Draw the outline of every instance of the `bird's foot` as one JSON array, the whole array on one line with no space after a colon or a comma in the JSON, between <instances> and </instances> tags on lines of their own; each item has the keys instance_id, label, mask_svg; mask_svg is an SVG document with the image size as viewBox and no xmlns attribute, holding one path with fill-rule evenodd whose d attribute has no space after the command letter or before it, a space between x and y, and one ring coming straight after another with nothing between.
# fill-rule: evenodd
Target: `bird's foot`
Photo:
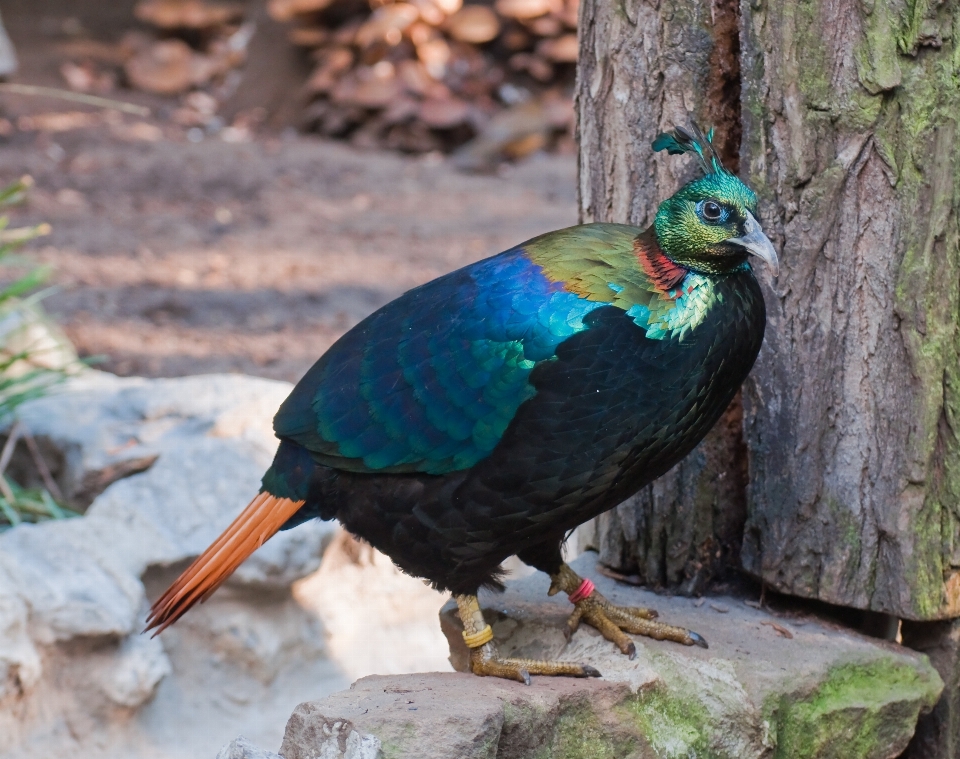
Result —
<instances>
[{"instance_id":1,"label":"bird's foot","mask_svg":"<svg viewBox=\"0 0 960 759\"><path fill-rule=\"evenodd\" d=\"M501 658L494 644L488 643L481 647L471 650L471 669L474 674L516 680L529 685L531 675L583 677L601 677L600 672L591 666L572 662L537 660L513 658Z\"/></svg>"},{"instance_id":2,"label":"bird's foot","mask_svg":"<svg viewBox=\"0 0 960 759\"><path fill-rule=\"evenodd\" d=\"M471 670L475 675L496 677L515 680L529 685L531 675L586 677L600 677L600 672L590 666L577 663L511 658L502 658L492 640L493 636L492 629L485 623L476 595L457 595L456 599L461 619L464 625L464 641L470 649Z\"/></svg>"},{"instance_id":3,"label":"bird's foot","mask_svg":"<svg viewBox=\"0 0 960 759\"><path fill-rule=\"evenodd\" d=\"M568 635L572 635L578 628L581 622L591 625L632 659L636 656L636 645L626 633L641 635L659 640L669 640L685 645L695 645L708 649L707 641L696 632L655 621L658 613L651 609L617 606L596 591L590 581L581 578L565 563L556 575L552 576L550 596L562 590L567 593L570 600L575 604L575 609L567 621Z\"/></svg>"}]
</instances>

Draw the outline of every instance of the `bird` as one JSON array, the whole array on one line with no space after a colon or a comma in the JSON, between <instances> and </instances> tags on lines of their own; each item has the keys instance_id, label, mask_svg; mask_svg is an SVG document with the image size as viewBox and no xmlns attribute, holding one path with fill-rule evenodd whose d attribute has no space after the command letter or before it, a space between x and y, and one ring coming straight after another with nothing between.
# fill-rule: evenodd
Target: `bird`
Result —
<instances>
[{"instance_id":1,"label":"bird","mask_svg":"<svg viewBox=\"0 0 960 759\"><path fill-rule=\"evenodd\" d=\"M564 591L573 605L568 630L587 622L632 659L637 651L630 634L708 647L701 634L660 622L654 610L614 605L562 560L562 544L575 527L612 508L674 466L698 444L726 409L758 357L766 324L763 295L752 268L756 258L779 275L778 254L760 226L757 194L723 166L713 144L714 133L694 124L661 133L652 144L654 151L692 155L702 172L661 203L649 228L610 223L589 223L547 233L406 292L347 331L304 375L273 418L279 448L256 496L220 537L151 606L146 628L159 634L199 601L207 599L246 558L275 533L313 519L338 520L345 529L390 557L401 570L455 596L473 673L530 683L531 675L600 676L596 668L576 662L530 660L501 656L478 602L479 588L504 589L502 562L512 555L550 576L550 595Z\"/></svg>"}]
</instances>

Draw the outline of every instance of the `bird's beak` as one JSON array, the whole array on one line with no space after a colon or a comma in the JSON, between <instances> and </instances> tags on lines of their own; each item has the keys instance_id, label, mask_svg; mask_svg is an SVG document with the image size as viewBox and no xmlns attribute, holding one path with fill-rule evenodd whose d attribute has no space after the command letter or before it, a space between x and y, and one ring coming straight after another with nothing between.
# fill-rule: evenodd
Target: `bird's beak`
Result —
<instances>
[{"instance_id":1,"label":"bird's beak","mask_svg":"<svg viewBox=\"0 0 960 759\"><path fill-rule=\"evenodd\" d=\"M745 225L746 232L743 236L729 239L728 242L737 244L745 248L749 253L758 257L768 264L774 277L779 276L779 260L773 245L764 233L754 215L747 210L747 219Z\"/></svg>"}]
</instances>

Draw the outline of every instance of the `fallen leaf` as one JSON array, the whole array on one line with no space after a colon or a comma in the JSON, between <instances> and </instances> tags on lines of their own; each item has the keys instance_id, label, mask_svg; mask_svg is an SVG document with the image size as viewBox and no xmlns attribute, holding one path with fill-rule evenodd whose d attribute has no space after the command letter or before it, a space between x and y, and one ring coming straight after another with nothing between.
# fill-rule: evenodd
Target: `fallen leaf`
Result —
<instances>
[{"instance_id":1,"label":"fallen leaf","mask_svg":"<svg viewBox=\"0 0 960 759\"><path fill-rule=\"evenodd\" d=\"M785 638L789 639L793 639L793 634L786 628L772 621L765 620L760 623L762 625L770 626L780 635Z\"/></svg>"}]
</instances>

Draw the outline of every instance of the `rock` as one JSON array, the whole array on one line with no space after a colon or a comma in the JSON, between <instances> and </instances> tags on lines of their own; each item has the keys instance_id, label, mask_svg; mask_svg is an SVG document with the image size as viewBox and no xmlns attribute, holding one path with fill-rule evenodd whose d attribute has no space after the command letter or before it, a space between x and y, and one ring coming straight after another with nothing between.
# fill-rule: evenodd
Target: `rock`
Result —
<instances>
[{"instance_id":1,"label":"rock","mask_svg":"<svg viewBox=\"0 0 960 759\"><path fill-rule=\"evenodd\" d=\"M713 599L730 612L722 615L687 598L661 596L633 587L620 585L597 572L592 552L572 563L578 572L591 578L606 597L619 604L657 608L662 620L699 631L710 643L709 651L635 636L638 657L632 662L591 628L583 626L567 641L564 634L570 606L564 598L546 596L550 580L540 572L508 585L505 594L482 593L481 604L503 655L530 658L560 658L588 663L602 672L605 683L620 683L627 692L614 708L619 725L634 732L661 758L704 756L735 759L776 756L892 759L906 747L916 727L918 716L935 705L944 684L925 656L811 619L777 619L734 598ZM451 661L458 670L466 669L467 655L455 606L448 604L441 613L442 624L451 644ZM588 738L590 720L583 718L574 730ZM616 756L645 754L617 753L609 737L597 738ZM791 632L792 639L779 634L770 621ZM545 678L534 678L534 687L544 687Z\"/></svg>"},{"instance_id":2,"label":"rock","mask_svg":"<svg viewBox=\"0 0 960 759\"><path fill-rule=\"evenodd\" d=\"M242 723L257 735L275 735L295 700L344 684L326 657L324 634L317 617L292 599L291 584L316 570L336 527L313 522L275 536L214 597L158 639L140 635L149 602L230 523L254 494L276 447L270 419L291 388L287 383L229 375L166 380L123 379L90 370L71 378L50 395L21 406L18 420L35 438L68 502L92 502L83 517L18 526L0 534L0 754L17 758L49 753L88 756L143 756L144 734L151 746L187 745L215 750Z\"/></svg>"},{"instance_id":3,"label":"rock","mask_svg":"<svg viewBox=\"0 0 960 759\"><path fill-rule=\"evenodd\" d=\"M326 703L300 704L291 717L281 749L283 759L306 759L318 756L327 759L383 759L382 741L374 735L359 732L351 721L338 717L326 718L321 711L322 707L338 711L339 705L328 707ZM353 694L361 700L366 693L363 689ZM374 676L363 680L390 680ZM364 703L363 712L370 709ZM351 687L352 693L355 689L358 683ZM396 700L387 696L386 701Z\"/></svg>"},{"instance_id":4,"label":"rock","mask_svg":"<svg viewBox=\"0 0 960 759\"><path fill-rule=\"evenodd\" d=\"M382 759L547 759L591 756L624 759L769 759L774 756L827 759L894 759L906 746L921 714L935 703L944 685L925 656L809 618L775 618L734 598L713 599L724 615L686 598L668 598L618 584L595 571L595 555L588 554L573 563L577 571L594 579L601 592L616 603L658 608L666 621L701 630L712 642L709 650L636 637L638 657L632 662L591 628L581 627L568 642L564 634L570 603L547 595L549 579L540 572L509 584L505 594L484 593L480 600L502 653L508 656L569 659L589 663L605 674L601 680L535 677L531 686L494 678L479 678L466 673L362 677L350 689L297 707L289 721L279 753L286 759ZM440 618L451 645L451 662L463 671L467 656L454 604L447 604Z\"/></svg>"},{"instance_id":5,"label":"rock","mask_svg":"<svg viewBox=\"0 0 960 759\"><path fill-rule=\"evenodd\" d=\"M217 755L216 759L284 759L279 755L262 749L256 746L241 736L240 736L222 749Z\"/></svg>"},{"instance_id":6,"label":"rock","mask_svg":"<svg viewBox=\"0 0 960 759\"><path fill-rule=\"evenodd\" d=\"M0 77L6 77L15 73L18 69L18 61L14 47L5 28L0 18Z\"/></svg>"},{"instance_id":7,"label":"rock","mask_svg":"<svg viewBox=\"0 0 960 759\"><path fill-rule=\"evenodd\" d=\"M904 644L929 656L933 665L944 680L945 687L940 699L932 712L921 717L915 735L901 759L960 759L960 620L953 620L937 622L917 622L902 620L902 635Z\"/></svg>"},{"instance_id":8,"label":"rock","mask_svg":"<svg viewBox=\"0 0 960 759\"><path fill-rule=\"evenodd\" d=\"M14 586L11 578L0 564L0 703L8 697L32 688L42 675L42 666L39 653L30 636L28 625L28 607L25 601L13 591Z\"/></svg>"},{"instance_id":9,"label":"rock","mask_svg":"<svg viewBox=\"0 0 960 759\"><path fill-rule=\"evenodd\" d=\"M142 636L130 636L122 644L115 658L115 665L101 684L105 693L115 705L132 708L140 706L152 697L160 681L171 673L171 664L159 639Z\"/></svg>"},{"instance_id":10,"label":"rock","mask_svg":"<svg viewBox=\"0 0 960 759\"><path fill-rule=\"evenodd\" d=\"M284 759L348 758L342 735L355 735L369 746L388 746L390 759L519 759L527 757L634 756L627 747L636 746L642 737L636 727L618 723L613 713L627 707L632 694L625 684L594 681L540 678L530 687L515 682L463 674L428 673L415 675L362 678L348 690L315 702L301 704L291 716L280 752ZM584 740L586 733L597 733L594 746ZM381 756L370 750L371 759Z\"/></svg>"},{"instance_id":11,"label":"rock","mask_svg":"<svg viewBox=\"0 0 960 759\"><path fill-rule=\"evenodd\" d=\"M105 551L105 546L125 544L113 542L119 537L115 531L107 544L102 543L104 533L97 534L86 521L64 520L14 528L0 536L0 562L7 567L15 588L19 589L30 608L32 634L37 641L47 645L80 637L123 637L133 632L138 626L138 616L144 600L143 588L137 577L126 571L121 560ZM120 540L130 540L126 534Z\"/></svg>"}]
</instances>

